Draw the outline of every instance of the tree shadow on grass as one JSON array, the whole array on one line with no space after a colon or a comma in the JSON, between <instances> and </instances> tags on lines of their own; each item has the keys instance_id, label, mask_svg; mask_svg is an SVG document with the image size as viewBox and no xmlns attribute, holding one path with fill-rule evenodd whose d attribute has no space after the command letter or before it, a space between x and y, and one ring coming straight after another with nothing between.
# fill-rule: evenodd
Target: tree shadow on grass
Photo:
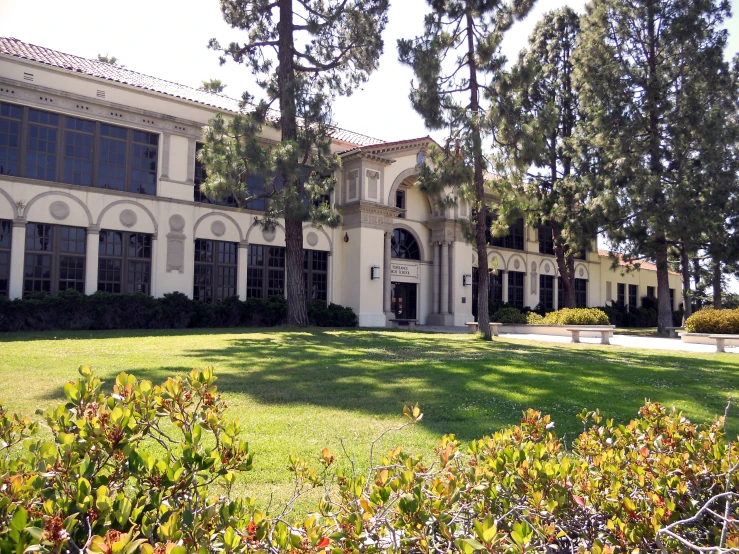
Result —
<instances>
[{"instance_id":1,"label":"tree shadow on grass","mask_svg":"<svg viewBox=\"0 0 739 554\"><path fill-rule=\"evenodd\" d=\"M267 406L311 406L357 412L379 417L399 416L403 405L418 402L426 414L422 425L438 434L453 433L463 440L473 439L520 420L521 411L531 406L554 416L559 433L575 434L582 428L575 416L584 408L600 408L604 415L627 423L647 398L687 410L687 416L700 421L722 413L728 396L739 391L739 365L713 355L696 356L591 345L547 345L503 338L489 343L469 337L382 331L348 331L280 328L267 330L247 330L251 334L208 349L196 344L183 353L194 361L189 367L131 368L131 374L160 383L169 375L186 373L192 367L215 366L220 390L228 394L242 395ZM730 420L730 432L737 433L739 426Z\"/></svg>"}]
</instances>

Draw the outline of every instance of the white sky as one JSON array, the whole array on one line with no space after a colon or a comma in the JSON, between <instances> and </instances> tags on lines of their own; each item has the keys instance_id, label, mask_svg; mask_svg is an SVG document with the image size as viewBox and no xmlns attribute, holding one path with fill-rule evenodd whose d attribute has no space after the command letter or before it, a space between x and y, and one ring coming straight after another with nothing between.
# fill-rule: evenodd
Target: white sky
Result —
<instances>
[{"instance_id":1,"label":"white sky","mask_svg":"<svg viewBox=\"0 0 739 554\"><path fill-rule=\"evenodd\" d=\"M219 78L228 85L224 93L239 99L244 90L259 94L248 69L231 62L220 68L217 53L207 49L207 41L214 36L223 44L244 39L243 33L230 28L222 20L218 0L127 0L123 2L100 0L0 0L0 36L6 36L88 58L95 58L98 53L114 55L129 69L175 82L197 87L204 79ZM398 38L413 38L422 32L423 17L428 8L426 0L391 0L389 22L385 32L385 51L378 70L364 87L349 98L339 98L334 105L334 118L338 126L388 141L420 137L429 134L420 118L411 107L408 97L412 71L397 62L396 42ZM515 60L536 23L545 12L567 5L582 13L586 0L540 0L527 19L515 25L507 35L502 48L509 60ZM730 32L728 55L739 52L739 14L726 25ZM733 12L739 11L739 0L731 0ZM444 134L435 133L433 138L442 139ZM731 289L739 291L739 285L732 283Z\"/></svg>"}]
</instances>

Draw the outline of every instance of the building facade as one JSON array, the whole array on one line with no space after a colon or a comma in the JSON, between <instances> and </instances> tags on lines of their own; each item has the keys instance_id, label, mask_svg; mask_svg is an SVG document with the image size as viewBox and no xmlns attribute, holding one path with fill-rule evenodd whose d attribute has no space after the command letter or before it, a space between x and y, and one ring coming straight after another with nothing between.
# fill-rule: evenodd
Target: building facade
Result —
<instances>
[{"instance_id":1,"label":"building facade","mask_svg":"<svg viewBox=\"0 0 739 554\"><path fill-rule=\"evenodd\" d=\"M205 173L195 157L204 126L217 112L234 113L239 109L236 100L8 38L0 38L0 295L16 299L40 290L53 294L71 288L90 295L96 291L141 292L157 296L176 291L209 303L232 295L244 298L284 294L284 228L265 232L255 220L267 206L262 199L240 209L227 201L212 203L198 191ZM470 214L463 200L442 212L414 185L424 153L433 141L428 137L390 143L337 128L332 132L333 148L343 161L331 202L342 213L342 224L335 230L304 225L304 271L309 298L350 306L357 313L361 326L382 327L411 321L431 325L462 325L473 317L476 253L463 238L458 220ZM518 222L506 237L491 239L488 256L498 269L490 289L492 297L521 306L558 307L562 296L547 234ZM579 305L596 306L612 301L631 305L656 290L656 272L646 267L628 273L612 268L611 259L594 249L577 262L576 299ZM279 141L279 130L268 124L262 134L266 144ZM674 308L679 304L680 276L670 274Z\"/></svg>"}]
</instances>

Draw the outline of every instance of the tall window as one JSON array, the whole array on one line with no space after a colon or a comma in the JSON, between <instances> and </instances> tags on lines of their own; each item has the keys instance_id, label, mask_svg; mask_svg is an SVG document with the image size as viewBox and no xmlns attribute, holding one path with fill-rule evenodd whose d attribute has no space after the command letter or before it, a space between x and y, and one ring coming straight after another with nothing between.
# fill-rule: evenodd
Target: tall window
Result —
<instances>
[{"instance_id":1,"label":"tall window","mask_svg":"<svg viewBox=\"0 0 739 554\"><path fill-rule=\"evenodd\" d=\"M650 298L655 298L655 287L652 286L648 286L647 289L647 296Z\"/></svg>"},{"instance_id":2,"label":"tall window","mask_svg":"<svg viewBox=\"0 0 739 554\"><path fill-rule=\"evenodd\" d=\"M304 250L304 277L306 296L309 301L314 300L320 300L326 302L328 298L328 252L324 251Z\"/></svg>"},{"instance_id":3,"label":"tall window","mask_svg":"<svg viewBox=\"0 0 739 554\"><path fill-rule=\"evenodd\" d=\"M670 300L670 304L671 310L675 310L675 303L674 299L675 295L675 289L671 288L669 290Z\"/></svg>"},{"instance_id":4,"label":"tall window","mask_svg":"<svg viewBox=\"0 0 739 554\"><path fill-rule=\"evenodd\" d=\"M618 305L623 306L624 306L626 302L625 293L625 284L623 283L618 283L617 286L617 301Z\"/></svg>"},{"instance_id":5,"label":"tall window","mask_svg":"<svg viewBox=\"0 0 739 554\"><path fill-rule=\"evenodd\" d=\"M195 239L195 246L194 283L193 298L205 302L219 301L229 297L237 295L238 243L219 241L205 239Z\"/></svg>"},{"instance_id":6,"label":"tall window","mask_svg":"<svg viewBox=\"0 0 739 554\"><path fill-rule=\"evenodd\" d=\"M199 159L199 153L204 145L201 143L196 143L196 151L194 177L194 201L197 202L226 206L237 207L236 201L232 195L229 195L228 198L221 200L212 200L200 191L200 185L205 182L207 176L204 165Z\"/></svg>"},{"instance_id":7,"label":"tall window","mask_svg":"<svg viewBox=\"0 0 739 554\"><path fill-rule=\"evenodd\" d=\"M587 307L587 295L588 279L577 279L577 277L574 282L575 305L579 308L583 308Z\"/></svg>"},{"instance_id":8,"label":"tall window","mask_svg":"<svg viewBox=\"0 0 739 554\"><path fill-rule=\"evenodd\" d=\"M638 304L638 289L637 285L629 284L628 287L628 304L630 308L637 308Z\"/></svg>"},{"instance_id":9,"label":"tall window","mask_svg":"<svg viewBox=\"0 0 739 554\"><path fill-rule=\"evenodd\" d=\"M26 159L25 176L30 178L44 180L54 180L56 172L57 146L58 129L60 118L57 114L29 108L29 119L26 152Z\"/></svg>"},{"instance_id":10,"label":"tall window","mask_svg":"<svg viewBox=\"0 0 739 554\"><path fill-rule=\"evenodd\" d=\"M492 217L488 217L487 234L488 243L493 246L519 250L524 250L524 222L522 218L518 220L509 226L508 232L505 236L499 237L492 237L490 230L492 222Z\"/></svg>"},{"instance_id":11,"label":"tall window","mask_svg":"<svg viewBox=\"0 0 739 554\"><path fill-rule=\"evenodd\" d=\"M247 275L247 297L268 298L272 296L284 296L285 266L285 247L254 245L249 245L249 253Z\"/></svg>"},{"instance_id":12,"label":"tall window","mask_svg":"<svg viewBox=\"0 0 739 554\"><path fill-rule=\"evenodd\" d=\"M12 222L8 220L0 220L0 296L9 296L9 290L10 264L11 252L12 228Z\"/></svg>"},{"instance_id":13,"label":"tall window","mask_svg":"<svg viewBox=\"0 0 739 554\"><path fill-rule=\"evenodd\" d=\"M20 143L22 115L22 107L14 105L0 102L0 175L11 175L15 176L19 175Z\"/></svg>"},{"instance_id":14,"label":"tall window","mask_svg":"<svg viewBox=\"0 0 739 554\"><path fill-rule=\"evenodd\" d=\"M53 294L70 289L84 292L86 234L83 228L70 227L36 223L29 223L26 228L25 262L24 267L24 295L36 292L47 292Z\"/></svg>"},{"instance_id":15,"label":"tall window","mask_svg":"<svg viewBox=\"0 0 739 554\"><path fill-rule=\"evenodd\" d=\"M567 306L567 295L565 294L562 279L561 277L557 279L558 287L557 310L561 309Z\"/></svg>"},{"instance_id":16,"label":"tall window","mask_svg":"<svg viewBox=\"0 0 739 554\"><path fill-rule=\"evenodd\" d=\"M411 233L403 229L394 229L391 241L392 250L391 251L392 258L415 260L420 260L420 249L415 239Z\"/></svg>"},{"instance_id":17,"label":"tall window","mask_svg":"<svg viewBox=\"0 0 739 554\"><path fill-rule=\"evenodd\" d=\"M113 293L139 293L150 294L152 238L150 234L134 233L101 229L99 239L98 290Z\"/></svg>"},{"instance_id":18,"label":"tall window","mask_svg":"<svg viewBox=\"0 0 739 554\"><path fill-rule=\"evenodd\" d=\"M545 310L550 311L554 310L554 277L549 275L540 275L540 303Z\"/></svg>"},{"instance_id":19,"label":"tall window","mask_svg":"<svg viewBox=\"0 0 739 554\"><path fill-rule=\"evenodd\" d=\"M81 186L91 186L150 195L156 194L158 148L158 134L65 115L43 110L0 102L0 174L13 175L48 181L56 181Z\"/></svg>"},{"instance_id":20,"label":"tall window","mask_svg":"<svg viewBox=\"0 0 739 554\"><path fill-rule=\"evenodd\" d=\"M396 208L401 210L397 217L402 218L406 218L406 211L407 207L406 202L406 190L398 190L396 193Z\"/></svg>"},{"instance_id":21,"label":"tall window","mask_svg":"<svg viewBox=\"0 0 739 554\"><path fill-rule=\"evenodd\" d=\"M489 300L495 301L502 302L503 298L503 272L499 270L495 273L491 272L489 276Z\"/></svg>"},{"instance_id":22,"label":"tall window","mask_svg":"<svg viewBox=\"0 0 739 554\"><path fill-rule=\"evenodd\" d=\"M538 227L539 253L554 255L554 245L553 234L551 226L542 225Z\"/></svg>"},{"instance_id":23,"label":"tall window","mask_svg":"<svg viewBox=\"0 0 739 554\"><path fill-rule=\"evenodd\" d=\"M524 279L525 273L521 272L510 271L508 274L508 303L515 307L522 308L524 307Z\"/></svg>"}]
</instances>

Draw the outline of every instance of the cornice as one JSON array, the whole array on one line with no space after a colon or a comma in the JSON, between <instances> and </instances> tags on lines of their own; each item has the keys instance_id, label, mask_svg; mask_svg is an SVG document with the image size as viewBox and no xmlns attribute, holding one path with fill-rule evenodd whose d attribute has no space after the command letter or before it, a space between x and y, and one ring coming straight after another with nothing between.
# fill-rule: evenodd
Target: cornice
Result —
<instances>
[{"instance_id":1,"label":"cornice","mask_svg":"<svg viewBox=\"0 0 739 554\"><path fill-rule=\"evenodd\" d=\"M339 155L345 161L350 161L354 159L368 160L388 166L396 162L396 160L389 159L387 158L357 149Z\"/></svg>"}]
</instances>

